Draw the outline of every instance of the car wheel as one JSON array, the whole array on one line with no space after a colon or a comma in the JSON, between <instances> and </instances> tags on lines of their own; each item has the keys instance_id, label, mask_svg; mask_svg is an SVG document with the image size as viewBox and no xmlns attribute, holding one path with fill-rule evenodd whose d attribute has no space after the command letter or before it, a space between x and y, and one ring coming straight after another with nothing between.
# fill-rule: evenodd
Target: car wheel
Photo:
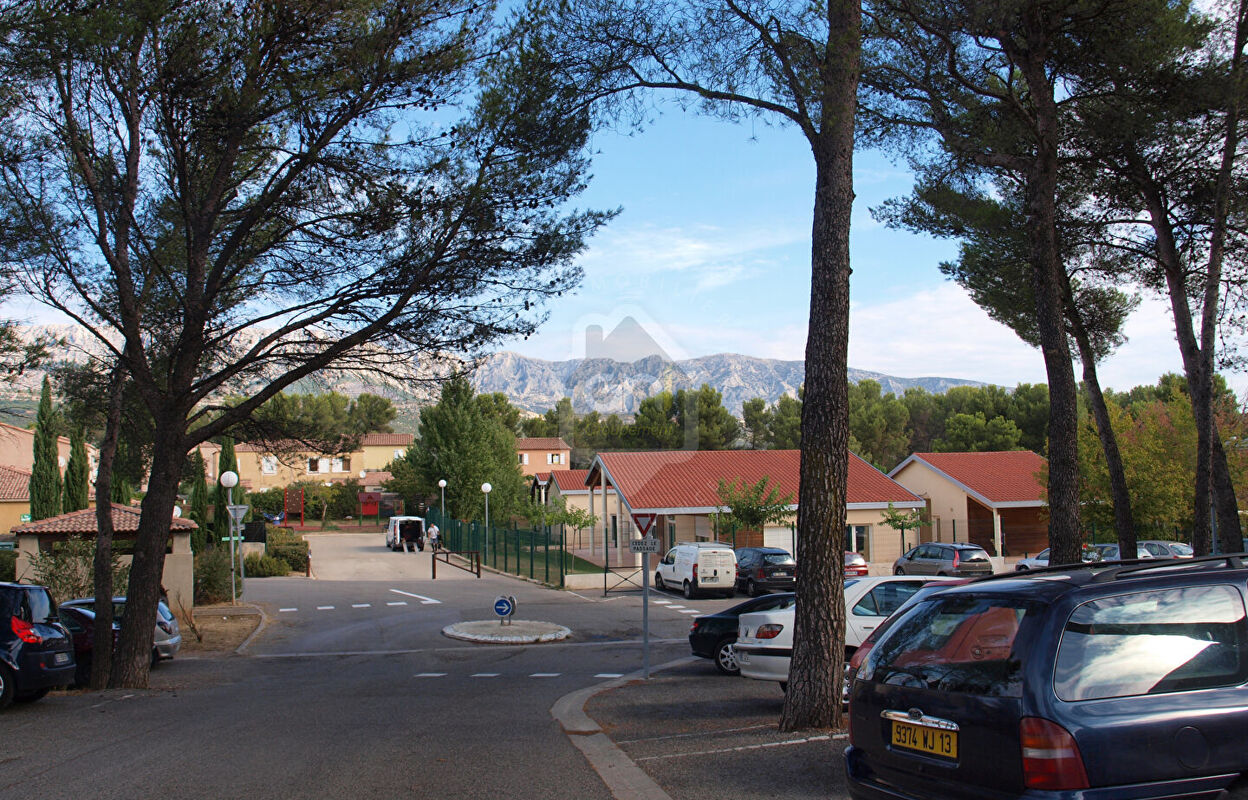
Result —
<instances>
[{"instance_id":1,"label":"car wheel","mask_svg":"<svg viewBox=\"0 0 1248 800\"><path fill-rule=\"evenodd\" d=\"M15 690L13 672L4 664L0 662L0 711L6 708L12 703Z\"/></svg>"},{"instance_id":2,"label":"car wheel","mask_svg":"<svg viewBox=\"0 0 1248 800\"><path fill-rule=\"evenodd\" d=\"M746 586L746 594L750 597L757 597L759 594L757 587L753 580L748 580Z\"/></svg>"},{"instance_id":3,"label":"car wheel","mask_svg":"<svg viewBox=\"0 0 1248 800\"><path fill-rule=\"evenodd\" d=\"M15 701L19 703L29 703L38 701L47 695L50 690L47 688L44 688L20 695L15 696Z\"/></svg>"},{"instance_id":4,"label":"car wheel","mask_svg":"<svg viewBox=\"0 0 1248 800\"><path fill-rule=\"evenodd\" d=\"M687 599L693 599L697 588L689 581L683 581L683 596Z\"/></svg>"},{"instance_id":5,"label":"car wheel","mask_svg":"<svg viewBox=\"0 0 1248 800\"><path fill-rule=\"evenodd\" d=\"M941 571L937 573L938 578L939 577L949 577L949 573L947 572Z\"/></svg>"},{"instance_id":6,"label":"car wheel","mask_svg":"<svg viewBox=\"0 0 1248 800\"><path fill-rule=\"evenodd\" d=\"M150 663L151 667L155 667L160 660L160 656L159 652L157 648L153 647L151 654L151 659Z\"/></svg>"},{"instance_id":7,"label":"car wheel","mask_svg":"<svg viewBox=\"0 0 1248 800\"><path fill-rule=\"evenodd\" d=\"M779 682L779 685L781 689L782 693L787 693L787 682Z\"/></svg>"},{"instance_id":8,"label":"car wheel","mask_svg":"<svg viewBox=\"0 0 1248 800\"><path fill-rule=\"evenodd\" d=\"M896 575L903 575L905 574L904 570L900 567L896 567L894 570L893 574Z\"/></svg>"},{"instance_id":9,"label":"car wheel","mask_svg":"<svg viewBox=\"0 0 1248 800\"><path fill-rule=\"evenodd\" d=\"M728 675L738 675L740 670L736 660L734 648L735 639L725 638L716 645L714 662L717 668L721 673Z\"/></svg>"},{"instance_id":10,"label":"car wheel","mask_svg":"<svg viewBox=\"0 0 1248 800\"><path fill-rule=\"evenodd\" d=\"M1021 572L1025 572L1029 571L1029 566L1020 564L1016 566L1016 571Z\"/></svg>"},{"instance_id":11,"label":"car wheel","mask_svg":"<svg viewBox=\"0 0 1248 800\"><path fill-rule=\"evenodd\" d=\"M656 572L654 578L654 585L657 590L663 590L666 588L662 577L660 573Z\"/></svg>"}]
</instances>

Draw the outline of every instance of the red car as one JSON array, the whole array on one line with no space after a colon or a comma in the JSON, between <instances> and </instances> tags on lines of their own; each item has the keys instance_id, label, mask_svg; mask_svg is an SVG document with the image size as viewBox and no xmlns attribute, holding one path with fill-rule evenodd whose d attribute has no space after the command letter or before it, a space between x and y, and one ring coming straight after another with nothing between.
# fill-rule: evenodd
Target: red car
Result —
<instances>
[{"instance_id":1,"label":"red car","mask_svg":"<svg viewBox=\"0 0 1248 800\"><path fill-rule=\"evenodd\" d=\"M846 577L859 577L868 575L868 564L864 557L859 553L846 551L845 554L845 566L844 573Z\"/></svg>"},{"instance_id":2,"label":"red car","mask_svg":"<svg viewBox=\"0 0 1248 800\"><path fill-rule=\"evenodd\" d=\"M61 605L58 610L58 616L62 625L69 631L73 642L76 665L74 680L75 686L87 686L90 680L94 639L95 615L91 609ZM115 647L119 637L120 627L119 622L113 621L113 638Z\"/></svg>"}]
</instances>

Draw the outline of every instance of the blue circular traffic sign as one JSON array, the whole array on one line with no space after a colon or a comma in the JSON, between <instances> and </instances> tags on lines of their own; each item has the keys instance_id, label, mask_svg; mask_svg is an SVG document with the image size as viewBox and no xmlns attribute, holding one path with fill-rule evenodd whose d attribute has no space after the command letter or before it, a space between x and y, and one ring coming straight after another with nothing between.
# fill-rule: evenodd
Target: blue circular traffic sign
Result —
<instances>
[{"instance_id":1,"label":"blue circular traffic sign","mask_svg":"<svg viewBox=\"0 0 1248 800\"><path fill-rule=\"evenodd\" d=\"M500 596L495 600L493 608L496 615L500 617L506 617L514 613L514 602L511 598L504 596Z\"/></svg>"}]
</instances>

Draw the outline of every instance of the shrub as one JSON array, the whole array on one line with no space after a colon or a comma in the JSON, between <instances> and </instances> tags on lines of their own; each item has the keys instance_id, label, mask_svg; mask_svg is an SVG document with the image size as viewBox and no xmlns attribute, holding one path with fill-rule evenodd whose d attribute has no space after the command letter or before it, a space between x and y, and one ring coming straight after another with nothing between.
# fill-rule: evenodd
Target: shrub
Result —
<instances>
[{"instance_id":1,"label":"shrub","mask_svg":"<svg viewBox=\"0 0 1248 800\"><path fill-rule=\"evenodd\" d=\"M286 576L290 570L289 566L285 560L266 554L253 553L246 556L244 562L245 574L249 577L261 578L275 576Z\"/></svg>"},{"instance_id":2,"label":"shrub","mask_svg":"<svg viewBox=\"0 0 1248 800\"><path fill-rule=\"evenodd\" d=\"M4 550L0 552L0 582L14 582L16 579L16 565L17 551Z\"/></svg>"},{"instance_id":3,"label":"shrub","mask_svg":"<svg viewBox=\"0 0 1248 800\"><path fill-rule=\"evenodd\" d=\"M95 541L84 537L70 537L63 541L55 543L50 551L41 551L30 559L33 582L46 586L57 601L95 596L94 575ZM112 555L113 591L114 595L125 595L128 589L129 566L120 564L120 556L115 546Z\"/></svg>"},{"instance_id":4,"label":"shrub","mask_svg":"<svg viewBox=\"0 0 1248 800\"><path fill-rule=\"evenodd\" d=\"M358 494L362 490L358 480L353 478L341 483L336 483L330 490L328 518L335 519L341 519L357 515L359 510L359 499Z\"/></svg>"},{"instance_id":5,"label":"shrub","mask_svg":"<svg viewBox=\"0 0 1248 800\"><path fill-rule=\"evenodd\" d=\"M218 547L210 547L202 553L194 555L194 595L196 604L209 604L230 601L231 572L229 551L224 548ZM241 581L237 581L236 589L240 595L242 588Z\"/></svg>"},{"instance_id":6,"label":"shrub","mask_svg":"<svg viewBox=\"0 0 1248 800\"><path fill-rule=\"evenodd\" d=\"M301 536L287 529L275 528L269 528L266 537L266 555L283 560L291 570L302 572L306 569L309 547L307 542L303 540Z\"/></svg>"},{"instance_id":7,"label":"shrub","mask_svg":"<svg viewBox=\"0 0 1248 800\"><path fill-rule=\"evenodd\" d=\"M277 515L283 510L284 498L284 491L280 488L271 488L266 490L249 494L248 499L255 513L271 515Z\"/></svg>"}]
</instances>

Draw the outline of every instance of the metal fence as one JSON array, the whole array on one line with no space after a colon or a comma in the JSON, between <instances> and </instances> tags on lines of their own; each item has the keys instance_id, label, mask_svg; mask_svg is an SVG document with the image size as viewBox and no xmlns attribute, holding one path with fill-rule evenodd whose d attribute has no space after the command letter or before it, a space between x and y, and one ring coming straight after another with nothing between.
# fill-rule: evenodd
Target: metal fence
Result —
<instances>
[{"instance_id":1,"label":"metal fence","mask_svg":"<svg viewBox=\"0 0 1248 800\"><path fill-rule=\"evenodd\" d=\"M441 546L447 550L480 553L482 562L486 567L538 581L549 585L562 587L571 556L566 550L562 532L553 529L533 530L492 525L487 530L484 524L477 522L466 522L442 515L438 508L430 508L426 517L427 524L436 524L439 529Z\"/></svg>"}]
</instances>

